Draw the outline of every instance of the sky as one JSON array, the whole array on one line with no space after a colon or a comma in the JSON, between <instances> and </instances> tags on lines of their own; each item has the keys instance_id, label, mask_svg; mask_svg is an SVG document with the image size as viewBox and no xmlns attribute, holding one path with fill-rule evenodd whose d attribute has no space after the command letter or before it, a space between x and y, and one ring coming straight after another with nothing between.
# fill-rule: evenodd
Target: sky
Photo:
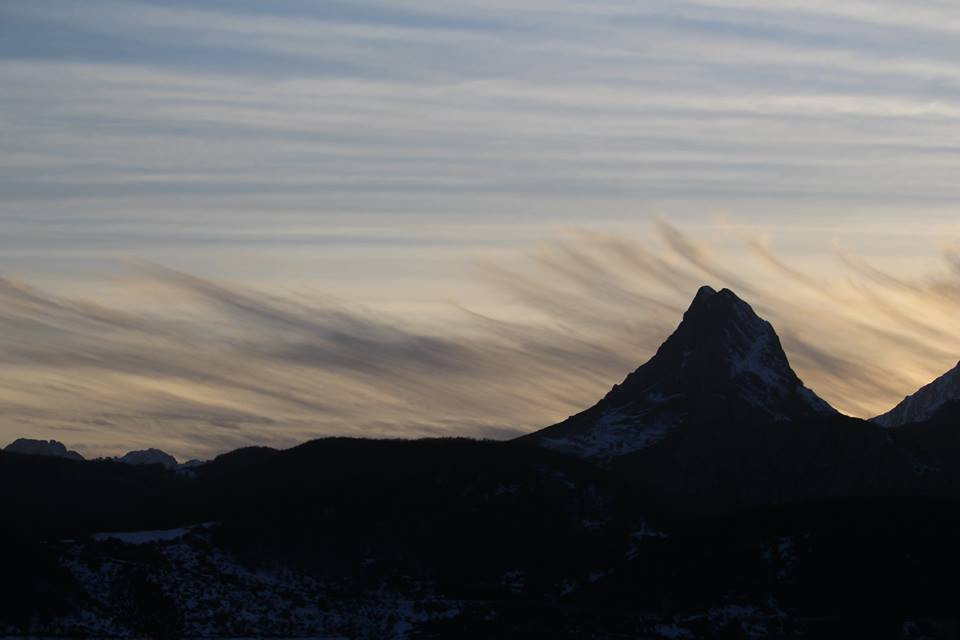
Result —
<instances>
[{"instance_id":1,"label":"sky","mask_svg":"<svg viewBox=\"0 0 960 640\"><path fill-rule=\"evenodd\" d=\"M843 412L867 418L881 412L960 360L960 65L960 5L953 1L677 0L571 2L567 0L276 2L233 1L151 2L7 0L0 10L0 445L19 436L58 439L92 457L157 445L180 458L205 457L248 443L287 446L320 435L510 437L549 424L587 406L655 351L701 284L731 287L775 324L794 367L807 384Z\"/></svg>"}]
</instances>

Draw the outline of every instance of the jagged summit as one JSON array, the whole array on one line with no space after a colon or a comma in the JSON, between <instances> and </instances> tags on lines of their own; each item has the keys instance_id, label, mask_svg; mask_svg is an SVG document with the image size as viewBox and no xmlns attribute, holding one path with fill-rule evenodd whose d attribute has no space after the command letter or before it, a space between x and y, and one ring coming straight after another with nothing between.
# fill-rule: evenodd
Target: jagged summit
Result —
<instances>
[{"instance_id":1,"label":"jagged summit","mask_svg":"<svg viewBox=\"0 0 960 640\"><path fill-rule=\"evenodd\" d=\"M832 411L830 407L804 386L791 368L772 325L758 316L749 305L728 289L715 290L705 285L700 288L677 329L661 346L652 359L632 373L609 393L607 398L635 399L651 393L670 391L690 395L710 391L748 400L752 406L768 413L773 418L787 418L798 413Z\"/></svg>"},{"instance_id":2,"label":"jagged summit","mask_svg":"<svg viewBox=\"0 0 960 640\"><path fill-rule=\"evenodd\" d=\"M41 440L26 438L18 438L4 448L4 451L26 455L35 455L59 457L76 460L84 460L83 456L77 452L72 450L68 450L64 444L55 440Z\"/></svg>"},{"instance_id":3,"label":"jagged summit","mask_svg":"<svg viewBox=\"0 0 960 640\"><path fill-rule=\"evenodd\" d=\"M722 423L731 421L770 422L797 420L834 411L828 404L806 388L790 367L773 327L730 290L704 286L698 290L680 324L649 361L630 374L593 407L558 424L525 437L541 445L592 458L606 459L641 449L662 439L686 424Z\"/></svg>"},{"instance_id":4,"label":"jagged summit","mask_svg":"<svg viewBox=\"0 0 960 640\"><path fill-rule=\"evenodd\" d=\"M76 451L70 450L61 442L54 440L39 440L27 438L19 438L2 449L7 452L25 455L33 455L59 457L82 461L86 459ZM172 456L161 450L153 448L143 450L131 451L121 456L117 456L108 459L131 465L160 465L167 469L178 469L182 471L193 469L206 462L198 460L191 460L181 464Z\"/></svg>"},{"instance_id":5,"label":"jagged summit","mask_svg":"<svg viewBox=\"0 0 960 640\"><path fill-rule=\"evenodd\" d=\"M708 285L702 285L695 295L690 307L691 309L700 305L699 304L712 298L717 293L715 289ZM724 291L728 291L726 288Z\"/></svg>"},{"instance_id":6,"label":"jagged summit","mask_svg":"<svg viewBox=\"0 0 960 640\"><path fill-rule=\"evenodd\" d=\"M945 404L955 400L960 400L960 361L956 366L931 382L905 398L891 410L871 419L871 422L884 427L895 427L910 423L925 421L931 418Z\"/></svg>"}]
</instances>

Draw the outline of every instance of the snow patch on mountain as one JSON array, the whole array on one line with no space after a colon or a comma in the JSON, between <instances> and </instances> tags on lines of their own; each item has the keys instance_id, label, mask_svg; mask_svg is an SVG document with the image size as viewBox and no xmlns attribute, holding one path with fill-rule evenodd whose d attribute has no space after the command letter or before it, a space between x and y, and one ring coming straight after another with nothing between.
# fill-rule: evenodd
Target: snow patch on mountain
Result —
<instances>
[{"instance_id":1,"label":"snow patch on mountain","mask_svg":"<svg viewBox=\"0 0 960 640\"><path fill-rule=\"evenodd\" d=\"M752 313L746 305L742 302L735 307L739 321L735 326L741 342L747 342L750 346L744 351L732 351L728 360L732 377L748 375L761 384L760 389L748 384L744 384L742 397L758 408L770 408L771 415L778 420L788 418L771 407L773 400L788 394L797 394L815 412L832 413L834 409L799 381L783 356L779 341L771 324Z\"/></svg>"},{"instance_id":2,"label":"snow patch on mountain","mask_svg":"<svg viewBox=\"0 0 960 640\"><path fill-rule=\"evenodd\" d=\"M543 438L540 445L568 454L600 460L606 460L648 447L664 439L676 425L678 416L667 414L659 415L650 421L644 418L644 411L633 413L626 407L607 411L588 429L580 433L564 436Z\"/></svg>"},{"instance_id":3,"label":"snow patch on mountain","mask_svg":"<svg viewBox=\"0 0 960 640\"><path fill-rule=\"evenodd\" d=\"M906 396L901 402L888 412L872 418L871 421L883 427L896 427L911 423L930 419L942 406L948 402L960 399L960 363L930 383L922 387L913 394Z\"/></svg>"}]
</instances>

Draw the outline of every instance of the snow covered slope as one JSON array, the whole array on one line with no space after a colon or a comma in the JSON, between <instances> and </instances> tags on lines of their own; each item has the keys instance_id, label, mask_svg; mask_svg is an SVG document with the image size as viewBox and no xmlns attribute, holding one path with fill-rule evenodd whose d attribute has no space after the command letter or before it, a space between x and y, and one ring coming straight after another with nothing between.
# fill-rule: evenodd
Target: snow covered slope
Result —
<instances>
[{"instance_id":1,"label":"snow covered slope","mask_svg":"<svg viewBox=\"0 0 960 640\"><path fill-rule=\"evenodd\" d=\"M921 388L913 394L907 396L901 402L888 412L872 418L871 422L886 427L895 427L910 423L925 421L931 418L941 406L953 400L960 400L960 362L955 367Z\"/></svg>"},{"instance_id":2,"label":"snow covered slope","mask_svg":"<svg viewBox=\"0 0 960 640\"><path fill-rule=\"evenodd\" d=\"M529 442L591 459L606 460L639 450L658 442L686 424L722 423L731 421L774 422L801 419L818 414L832 414L836 411L805 386L790 367L779 340L770 323L757 316L749 305L727 289L718 291L704 285L698 292L678 327L651 359L628 376L593 407L560 423L524 437Z\"/></svg>"}]
</instances>

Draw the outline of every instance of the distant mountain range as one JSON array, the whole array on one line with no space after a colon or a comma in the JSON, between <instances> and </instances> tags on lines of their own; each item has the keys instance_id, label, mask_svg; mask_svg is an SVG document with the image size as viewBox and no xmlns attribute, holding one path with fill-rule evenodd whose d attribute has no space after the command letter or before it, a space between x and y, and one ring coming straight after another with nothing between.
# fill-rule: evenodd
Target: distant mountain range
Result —
<instances>
[{"instance_id":1,"label":"distant mountain range","mask_svg":"<svg viewBox=\"0 0 960 640\"><path fill-rule=\"evenodd\" d=\"M645 449L694 424L725 423L796 423L835 416L838 412L806 386L793 371L771 324L758 316L749 305L728 289L715 290L707 285L699 289L676 330L663 343L653 357L616 385L595 405L555 425L518 438L518 442L537 445L602 463ZM897 427L931 419L941 407L960 398L960 364L905 399L891 410L868 421L884 427ZM7 452L84 459L58 441L20 438L5 448ZM114 459L129 464L158 464L167 468L196 467L204 461L192 460L181 465L174 457L156 448L129 452Z\"/></svg>"},{"instance_id":2,"label":"distant mountain range","mask_svg":"<svg viewBox=\"0 0 960 640\"><path fill-rule=\"evenodd\" d=\"M6 523L0 530L0 636L492 638L745 638L954 637L960 624L950 584L960 570L960 377L956 368L871 421L841 415L805 386L791 368L773 328L731 291L702 287L676 329L652 357L585 412L511 442L449 440L396 441L321 439L286 450L252 447L184 465L155 448L88 462L59 442L19 439L0 453L0 502Z\"/></svg>"},{"instance_id":3,"label":"distant mountain range","mask_svg":"<svg viewBox=\"0 0 960 640\"><path fill-rule=\"evenodd\" d=\"M19 438L7 446L3 450L9 453L57 457L80 461L86 460L83 456L76 451L68 450L64 444L55 440L40 440L25 438ZM168 469L190 469L203 463L203 461L191 460L184 463L178 463L174 457L161 450L154 448L131 451L111 459L130 465L158 465Z\"/></svg>"}]
</instances>

